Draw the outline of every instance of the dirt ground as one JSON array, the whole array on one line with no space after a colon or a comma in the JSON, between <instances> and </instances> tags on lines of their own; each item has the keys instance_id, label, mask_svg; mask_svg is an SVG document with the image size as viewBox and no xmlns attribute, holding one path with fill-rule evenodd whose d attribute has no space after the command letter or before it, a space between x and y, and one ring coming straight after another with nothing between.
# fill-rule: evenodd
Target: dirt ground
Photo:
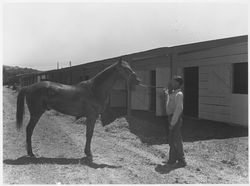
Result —
<instances>
[{"instance_id":1,"label":"dirt ground","mask_svg":"<svg viewBox=\"0 0 250 186\"><path fill-rule=\"evenodd\" d=\"M165 163L168 158L169 147L167 143L167 131L165 126L166 118L157 118L141 112L133 113L135 116L120 117L110 124L103 127L100 122L97 122L92 143L93 162L88 161L85 157L84 153L85 137L85 127L84 122L74 122L74 118L56 113L55 111L46 112L42 117L36 127L33 134L33 151L37 158L31 158L25 157L26 153L25 146L25 126L18 132L15 125L16 98L17 94L10 89L3 87L3 180L5 184L92 184L123 184L143 184L186 183L249 183L248 174L248 129L240 127L234 127L224 124L200 120L184 119L183 128L184 148L188 165L183 168L170 168ZM26 107L24 126L28 123L29 114Z\"/></svg>"}]
</instances>

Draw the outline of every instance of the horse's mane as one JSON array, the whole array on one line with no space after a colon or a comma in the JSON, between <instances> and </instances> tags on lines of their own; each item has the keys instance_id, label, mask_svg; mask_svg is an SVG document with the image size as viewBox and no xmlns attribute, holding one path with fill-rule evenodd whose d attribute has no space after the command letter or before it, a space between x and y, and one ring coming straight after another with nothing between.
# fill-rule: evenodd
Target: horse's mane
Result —
<instances>
[{"instance_id":1,"label":"horse's mane","mask_svg":"<svg viewBox=\"0 0 250 186\"><path fill-rule=\"evenodd\" d=\"M113 75L115 68L117 64L118 63L115 63L111 65L106 68L94 76L91 80L94 84L96 86L97 86L102 83L104 82L102 81L106 78L111 77L109 76Z\"/></svg>"}]
</instances>

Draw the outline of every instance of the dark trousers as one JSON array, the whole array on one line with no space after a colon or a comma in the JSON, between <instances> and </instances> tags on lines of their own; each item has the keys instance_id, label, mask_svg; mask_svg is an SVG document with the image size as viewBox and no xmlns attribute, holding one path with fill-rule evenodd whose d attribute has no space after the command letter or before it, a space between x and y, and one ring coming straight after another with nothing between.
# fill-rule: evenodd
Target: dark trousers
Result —
<instances>
[{"instance_id":1,"label":"dark trousers","mask_svg":"<svg viewBox=\"0 0 250 186\"><path fill-rule=\"evenodd\" d=\"M180 116L179 120L177 122L174 127L170 130L169 131L169 144L170 148L169 155L169 163L173 163L177 161L185 161L185 158L183 148L183 142L181 132L182 121L182 117ZM169 126L172 119L172 115L171 114L168 118Z\"/></svg>"}]
</instances>

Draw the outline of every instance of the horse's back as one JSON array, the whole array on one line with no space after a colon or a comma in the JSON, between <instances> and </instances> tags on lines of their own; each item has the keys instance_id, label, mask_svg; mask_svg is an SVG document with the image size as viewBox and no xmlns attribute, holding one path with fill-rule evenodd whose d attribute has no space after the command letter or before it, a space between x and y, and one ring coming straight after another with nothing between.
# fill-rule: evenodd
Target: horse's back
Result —
<instances>
[{"instance_id":1,"label":"horse's back","mask_svg":"<svg viewBox=\"0 0 250 186\"><path fill-rule=\"evenodd\" d=\"M86 115L93 106L98 104L91 90L91 86L90 82L84 82L78 85L68 85L47 81L43 81L34 84L28 87L28 93L27 98L31 105L38 105L42 104L42 105L46 110L51 109L57 110L62 113L74 116L79 116Z\"/></svg>"},{"instance_id":2,"label":"horse's back","mask_svg":"<svg viewBox=\"0 0 250 186\"><path fill-rule=\"evenodd\" d=\"M35 83L29 86L28 89L29 92L39 91L51 89L49 90L57 90L72 91L76 89L76 86L63 84L49 81L41 81L36 83Z\"/></svg>"},{"instance_id":3,"label":"horse's back","mask_svg":"<svg viewBox=\"0 0 250 186\"><path fill-rule=\"evenodd\" d=\"M75 87L68 85L64 85L62 84L49 81L42 81L31 85L26 88L26 99L37 102L40 100L48 100L52 97L59 96L60 94L67 95L67 93L72 92L74 92Z\"/></svg>"},{"instance_id":4,"label":"horse's back","mask_svg":"<svg viewBox=\"0 0 250 186\"><path fill-rule=\"evenodd\" d=\"M27 87L28 91L33 91L39 89L47 88L54 82L46 81L41 81L36 83L35 83Z\"/></svg>"}]
</instances>

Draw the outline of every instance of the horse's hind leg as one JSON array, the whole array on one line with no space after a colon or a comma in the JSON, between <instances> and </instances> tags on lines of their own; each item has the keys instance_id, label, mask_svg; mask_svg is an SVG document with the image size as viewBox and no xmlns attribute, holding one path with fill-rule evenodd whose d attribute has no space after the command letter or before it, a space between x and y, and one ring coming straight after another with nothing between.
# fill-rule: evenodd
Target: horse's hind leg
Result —
<instances>
[{"instance_id":1,"label":"horse's hind leg","mask_svg":"<svg viewBox=\"0 0 250 186\"><path fill-rule=\"evenodd\" d=\"M34 157L34 155L32 149L32 143L31 139L32 137L33 131L38 121L42 114L38 114L40 115L31 115L30 118L29 122L26 128L26 142L27 152L28 156L33 157Z\"/></svg>"}]
</instances>

